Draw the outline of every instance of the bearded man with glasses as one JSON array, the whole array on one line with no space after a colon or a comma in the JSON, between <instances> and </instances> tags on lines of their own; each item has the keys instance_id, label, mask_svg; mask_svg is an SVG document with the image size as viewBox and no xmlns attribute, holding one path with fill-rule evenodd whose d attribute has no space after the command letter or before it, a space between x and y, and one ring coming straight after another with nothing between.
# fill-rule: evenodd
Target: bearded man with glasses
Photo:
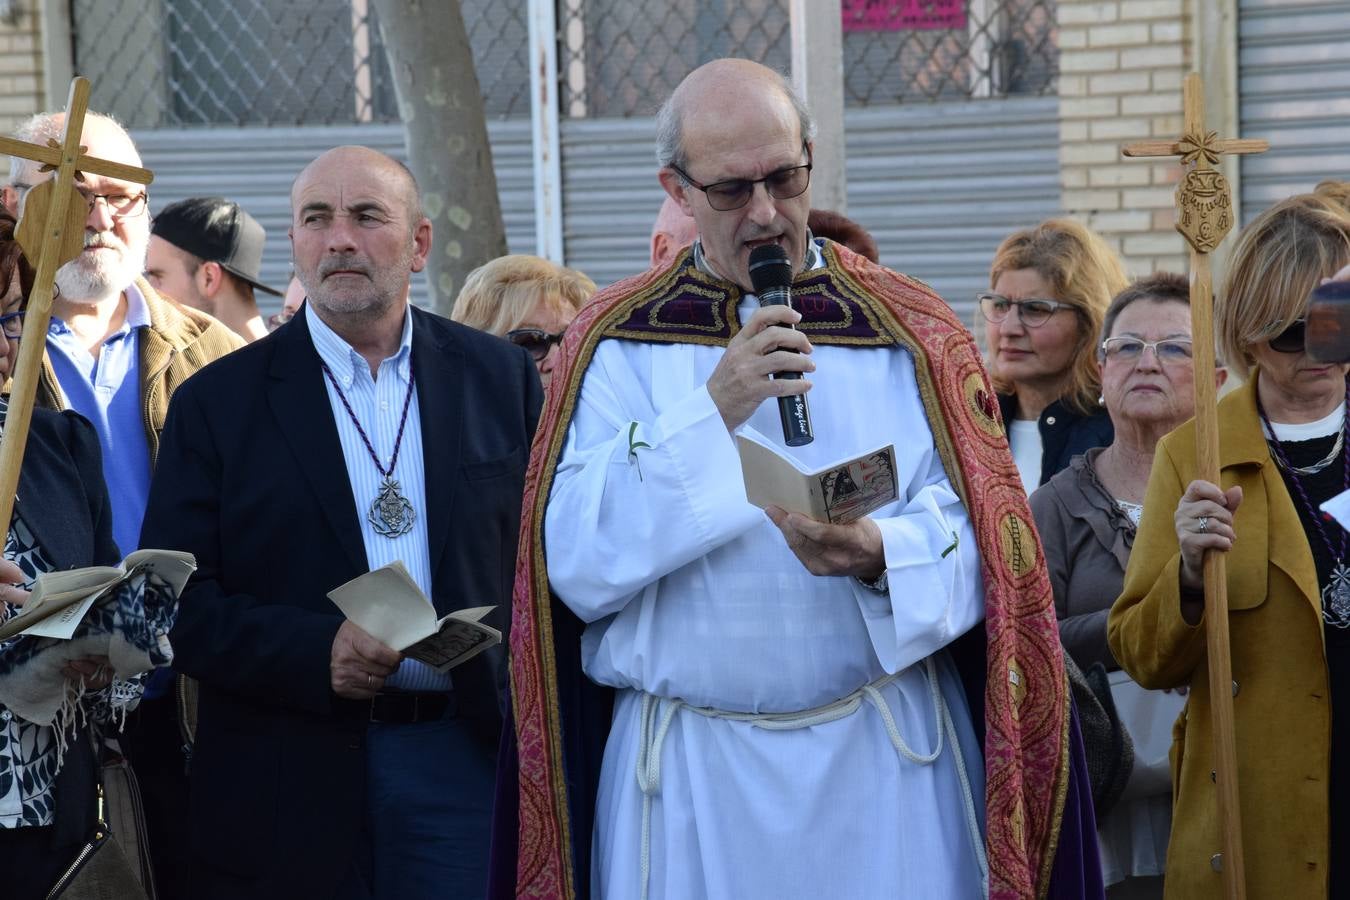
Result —
<instances>
[{"instance_id":1,"label":"bearded man with glasses","mask_svg":"<svg viewBox=\"0 0 1350 900\"><path fill-rule=\"evenodd\" d=\"M86 172L76 186L88 205L83 253L59 268L36 403L55 409L73 409L93 422L101 443L103 470L111 503L114 541L124 555L137 549L153 469L170 400L177 387L203 366L243 345L242 340L215 319L161 297L141 275L151 234L144 186ZM129 725L128 748L136 747L158 884L167 897L177 893L172 867L182 830L167 808L181 805L185 793L184 764L167 668L150 680L142 703ZM85 118L81 142L92 156L140 167L141 157L127 132L108 116L91 113ZM6 207L21 212L32 187L53 177L34 161L12 157L9 180L0 191ZM61 137L65 113L44 113L25 121L13 136L39 145Z\"/></svg>"},{"instance_id":2,"label":"bearded man with glasses","mask_svg":"<svg viewBox=\"0 0 1350 900\"><path fill-rule=\"evenodd\" d=\"M142 277L151 228L144 186L86 172L76 186L88 205L83 253L56 271L56 293L37 402L53 408L72 408L89 418L99 430L112 506L115 540L124 553L136 549L152 470L170 398L177 386L204 365L242 345L242 341L212 318L163 299ZM139 166L142 160L128 133L110 117L91 113L86 118L81 142L93 156ZM34 161L13 157L8 182L0 191L6 206L21 213L30 189L53 176ZM33 116L13 134L20 140L40 144L61 136L64 112Z\"/></svg>"},{"instance_id":3,"label":"bearded man with glasses","mask_svg":"<svg viewBox=\"0 0 1350 900\"><path fill-rule=\"evenodd\" d=\"M1080 828L1092 820L1048 582L978 349L947 305L929 289L808 232L814 125L809 111L781 76L751 61L726 59L701 66L682 82L657 116L658 180L697 226L698 239L671 262L606 289L581 310L564 339L527 482L513 621L512 668L519 780L499 787L496 891L520 895L633 898L1101 896L1095 844ZM735 437L751 433L786 454L775 398L810 391L815 441L790 452L808 470L891 443L898 499L847 525L747 503ZM793 268L799 309L758 305L748 271L752 250L778 244ZM503 848L529 850L518 866ZM782 371L820 378L774 381Z\"/></svg>"}]
</instances>

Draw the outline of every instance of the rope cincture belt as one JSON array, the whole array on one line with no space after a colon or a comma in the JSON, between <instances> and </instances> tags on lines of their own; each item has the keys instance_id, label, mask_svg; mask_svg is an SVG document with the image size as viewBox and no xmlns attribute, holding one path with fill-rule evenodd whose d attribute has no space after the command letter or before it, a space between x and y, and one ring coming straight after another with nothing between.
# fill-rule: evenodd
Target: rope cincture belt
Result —
<instances>
[{"instance_id":1,"label":"rope cincture belt","mask_svg":"<svg viewBox=\"0 0 1350 900\"><path fill-rule=\"evenodd\" d=\"M652 799L660 792L662 747L676 714L682 710L710 718L749 723L767 731L786 731L830 723L851 715L866 701L876 709L898 754L916 766L932 765L942 753L946 741L950 741L963 797L966 823L986 894L988 889L988 865L986 851L967 771L949 709L941 693L934 660L930 655L923 664L934 707L937 741L931 753L923 755L914 752L903 738L881 690L897 680L900 673L886 675L831 703L798 712L757 714L693 706L681 700L673 700L641 692L641 728L636 770L637 782L643 794L640 871L642 900L647 900L649 888L651 815Z\"/></svg>"}]
</instances>

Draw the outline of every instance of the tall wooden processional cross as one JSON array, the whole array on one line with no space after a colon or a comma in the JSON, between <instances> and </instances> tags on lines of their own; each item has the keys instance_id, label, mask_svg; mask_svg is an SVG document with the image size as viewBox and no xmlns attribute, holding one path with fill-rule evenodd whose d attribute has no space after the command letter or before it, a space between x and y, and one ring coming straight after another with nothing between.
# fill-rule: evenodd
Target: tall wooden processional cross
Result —
<instances>
[{"instance_id":1,"label":"tall wooden processional cross","mask_svg":"<svg viewBox=\"0 0 1350 900\"><path fill-rule=\"evenodd\" d=\"M1220 171L1213 167L1221 155L1264 152L1270 145L1264 140L1221 139L1205 129L1202 80L1195 72L1186 77L1183 87L1184 132L1180 141L1158 140L1130 144L1122 149L1126 157L1180 156L1186 170L1176 194L1177 227L1190 246L1191 273L1190 300L1192 318L1195 407L1199 477L1218 485L1220 476L1216 386L1209 374L1215 368L1213 330L1212 276L1209 256L1232 227L1233 219L1229 185ZM1223 852L1214 856L1211 864L1222 873L1227 898L1245 898L1245 887L1232 700L1231 658L1224 554L1211 550L1206 553L1203 565L1209 688L1215 746L1215 773Z\"/></svg>"},{"instance_id":2,"label":"tall wooden processional cross","mask_svg":"<svg viewBox=\"0 0 1350 900\"><path fill-rule=\"evenodd\" d=\"M0 137L0 153L41 163L41 172L55 172L54 177L31 188L24 203L24 211L15 235L35 273L34 285L28 297L17 361L13 364L11 394L0 444L0 524L10 522L33 409L50 317L55 273L60 266L81 254L89 206L75 186L85 172L147 185L154 179L150 170L87 156L79 143L87 110L90 87L88 80L80 76L73 80L68 97L62 139L51 139L46 146ZM0 284L0 294L9 286Z\"/></svg>"}]
</instances>

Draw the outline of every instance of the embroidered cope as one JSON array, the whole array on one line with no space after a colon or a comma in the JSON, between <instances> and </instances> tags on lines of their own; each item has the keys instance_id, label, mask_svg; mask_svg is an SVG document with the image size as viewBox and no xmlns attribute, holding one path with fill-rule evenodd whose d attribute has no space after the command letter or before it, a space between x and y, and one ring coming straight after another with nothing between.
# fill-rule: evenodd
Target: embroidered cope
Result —
<instances>
[{"instance_id":1,"label":"embroidered cope","mask_svg":"<svg viewBox=\"0 0 1350 900\"><path fill-rule=\"evenodd\" d=\"M597 349L558 468L546 521L549 573L555 592L585 622L582 662L592 679L620 690L604 764L597 810L593 895L639 897L643 794L633 774L641 745L641 692L698 706L741 712L796 712L832 702L891 672L900 676L881 691L906 745L928 755L942 741L922 662L981 619L984 612L978 548L965 511L944 473L924 416L910 356L887 348L818 347L810 401L817 440L789 451L811 469L893 440L902 499L872 514L882 529L891 594L876 594L849 577L813 577L792 554L778 529L744 498L737 450L704 386L723 352L720 347L607 341ZM651 897L983 896L950 743L933 764L919 765L897 754L878 709L867 703L838 721L795 731L778 731L683 711L675 715L661 748L660 785L651 810ZM938 654L941 693L956 725L982 818L983 765L962 690L944 654ZM746 425L784 450L776 403L763 403ZM651 445L636 451L643 477L629 459L629 422L639 423L631 441ZM739 304L742 324L759 307L751 296ZM955 532L958 550L942 557Z\"/></svg>"},{"instance_id":2,"label":"embroidered cope","mask_svg":"<svg viewBox=\"0 0 1350 900\"><path fill-rule=\"evenodd\" d=\"M754 299L681 259L614 286L591 302L567 331L527 477L511 636L514 733L519 772L516 892L533 897L656 897L983 896L982 862L987 849L989 897L1042 896L1052 882L1070 778L1071 719L1048 579L988 381L970 336L932 292L832 244L822 244L820 264L794 280L793 298L815 349L810 402L817 441L790 451L805 467L819 467L892 441L902 497L871 515L881 529L889 588L878 592L851 578L812 576L790 551L778 529L745 500L738 454L705 386L727 344L758 306ZM765 402L743 427L783 447L776 403ZM966 696L987 678L982 700L983 755ZM981 647L956 639L982 621ZM1091 865L1062 875L1093 879ZM1078 863L1077 818L1070 861Z\"/></svg>"}]
</instances>

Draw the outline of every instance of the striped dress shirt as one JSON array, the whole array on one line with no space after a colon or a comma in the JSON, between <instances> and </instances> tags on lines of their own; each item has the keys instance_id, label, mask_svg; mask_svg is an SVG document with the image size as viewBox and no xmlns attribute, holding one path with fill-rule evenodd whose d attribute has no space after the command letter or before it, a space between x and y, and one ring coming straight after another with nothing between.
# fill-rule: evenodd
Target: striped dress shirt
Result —
<instances>
[{"instance_id":1,"label":"striped dress shirt","mask_svg":"<svg viewBox=\"0 0 1350 900\"><path fill-rule=\"evenodd\" d=\"M387 468L394 451L404 405L411 383L411 335L413 324L410 307L406 312L398 353L380 362L377 378L373 379L367 361L336 333L306 304L303 309L315 349L340 386L342 397L328 376L323 379L337 429L355 502L368 564L371 571L400 559L423 593L431 597L432 585L428 542L424 458L417 392L414 388L408 407L406 423L393 474L403 496L410 502L416 515L410 532L393 538L378 534L367 516L380 491L383 477L371 455L352 416L360 423L379 458L379 465ZM409 658L386 680L385 687L411 691L449 691L451 684L450 676ZM342 395L351 406L352 414L343 406Z\"/></svg>"}]
</instances>

